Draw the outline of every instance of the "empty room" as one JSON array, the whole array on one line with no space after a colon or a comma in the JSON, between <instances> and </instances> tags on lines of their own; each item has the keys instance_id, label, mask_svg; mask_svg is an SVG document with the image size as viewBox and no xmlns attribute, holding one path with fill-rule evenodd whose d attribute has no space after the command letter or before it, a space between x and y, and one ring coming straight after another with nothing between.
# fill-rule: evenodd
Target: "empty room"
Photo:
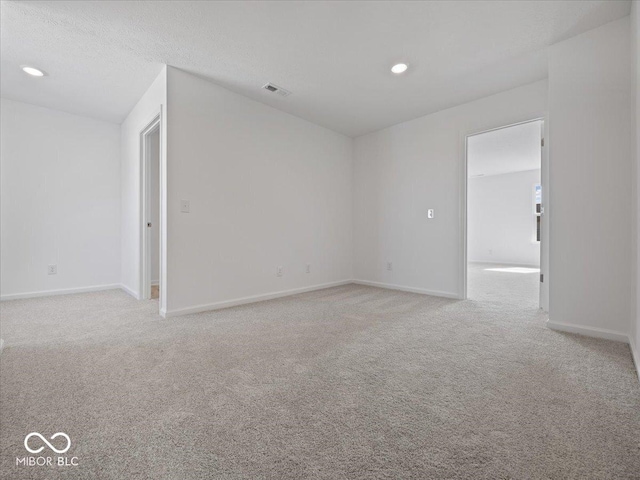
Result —
<instances>
[{"instance_id":1,"label":"empty room","mask_svg":"<svg viewBox=\"0 0 640 480\"><path fill-rule=\"evenodd\" d=\"M0 479L640 479L640 168L640 5L637 0L535 1L0 1Z\"/></svg>"}]
</instances>

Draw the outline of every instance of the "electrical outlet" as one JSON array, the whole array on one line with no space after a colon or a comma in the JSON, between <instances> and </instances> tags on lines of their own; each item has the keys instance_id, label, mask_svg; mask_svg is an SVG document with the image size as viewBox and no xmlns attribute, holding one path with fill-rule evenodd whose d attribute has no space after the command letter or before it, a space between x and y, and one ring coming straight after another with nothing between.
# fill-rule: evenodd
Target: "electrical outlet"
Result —
<instances>
[{"instance_id":1,"label":"electrical outlet","mask_svg":"<svg viewBox=\"0 0 640 480\"><path fill-rule=\"evenodd\" d=\"M189 200L181 200L181 212L184 213L189 213L190 211L190 204Z\"/></svg>"},{"instance_id":2,"label":"electrical outlet","mask_svg":"<svg viewBox=\"0 0 640 480\"><path fill-rule=\"evenodd\" d=\"M57 265L48 265L47 270L48 275L53 275L57 274Z\"/></svg>"},{"instance_id":3,"label":"electrical outlet","mask_svg":"<svg viewBox=\"0 0 640 480\"><path fill-rule=\"evenodd\" d=\"M311 273L311 266L312 265L308 264L306 266L306 272L307 274Z\"/></svg>"},{"instance_id":4,"label":"electrical outlet","mask_svg":"<svg viewBox=\"0 0 640 480\"><path fill-rule=\"evenodd\" d=\"M427 214L428 219L433 219L434 217L434 209L428 209Z\"/></svg>"},{"instance_id":5,"label":"electrical outlet","mask_svg":"<svg viewBox=\"0 0 640 480\"><path fill-rule=\"evenodd\" d=\"M277 266L276 273L277 276L279 277L283 276L283 267L281 266Z\"/></svg>"},{"instance_id":6,"label":"electrical outlet","mask_svg":"<svg viewBox=\"0 0 640 480\"><path fill-rule=\"evenodd\" d=\"M387 269L388 271L392 271L393 267L393 266L392 262L387 262Z\"/></svg>"}]
</instances>

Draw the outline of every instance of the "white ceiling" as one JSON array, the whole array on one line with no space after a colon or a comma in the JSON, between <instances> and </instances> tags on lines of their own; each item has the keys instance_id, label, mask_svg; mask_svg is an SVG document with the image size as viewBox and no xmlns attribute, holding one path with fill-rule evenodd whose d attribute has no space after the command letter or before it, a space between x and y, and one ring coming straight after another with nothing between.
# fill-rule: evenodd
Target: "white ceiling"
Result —
<instances>
[{"instance_id":1,"label":"white ceiling","mask_svg":"<svg viewBox=\"0 0 640 480\"><path fill-rule=\"evenodd\" d=\"M535 121L496 130L468 137L467 149L468 177L486 176L532 170L541 168L541 121Z\"/></svg>"},{"instance_id":2,"label":"white ceiling","mask_svg":"<svg viewBox=\"0 0 640 480\"><path fill-rule=\"evenodd\" d=\"M630 1L559 1L523 1L343 2L137 2L59 1L45 2L1 1L1 94L5 97L120 123L166 63L193 73L236 92L350 136L355 136L547 77L546 46L626 15L630 12ZM18 67L25 63L44 69L50 76L41 79L29 78ZM286 99L259 88L268 81L294 92ZM389 73L391 65L400 61L410 64L409 70L399 77Z\"/></svg>"}]
</instances>

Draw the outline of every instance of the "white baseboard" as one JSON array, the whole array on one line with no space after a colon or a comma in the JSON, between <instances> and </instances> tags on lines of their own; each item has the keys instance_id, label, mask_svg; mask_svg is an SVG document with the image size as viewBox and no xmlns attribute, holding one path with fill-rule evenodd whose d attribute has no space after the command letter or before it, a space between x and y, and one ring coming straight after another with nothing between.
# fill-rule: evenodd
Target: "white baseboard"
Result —
<instances>
[{"instance_id":1,"label":"white baseboard","mask_svg":"<svg viewBox=\"0 0 640 480\"><path fill-rule=\"evenodd\" d=\"M629 338L626 334L610 330L593 327L588 327L579 325L556 322L552 322L551 320L547 320L546 325L549 329L578 334L591 337L600 338L616 341L627 343L629 343Z\"/></svg>"},{"instance_id":2,"label":"white baseboard","mask_svg":"<svg viewBox=\"0 0 640 480\"><path fill-rule=\"evenodd\" d=\"M352 279L334 282L306 287L247 297L213 303L188 307L172 310L160 311L161 316L165 318L174 317L189 314L222 309L284 297L292 295L314 291L353 283Z\"/></svg>"},{"instance_id":3,"label":"white baseboard","mask_svg":"<svg viewBox=\"0 0 640 480\"><path fill-rule=\"evenodd\" d=\"M510 262L485 261L476 261L468 260L469 265L470 264L486 265L501 266L525 267L530 268L541 268L539 264L514 263Z\"/></svg>"},{"instance_id":4,"label":"white baseboard","mask_svg":"<svg viewBox=\"0 0 640 480\"><path fill-rule=\"evenodd\" d=\"M140 300L140 295L123 284L121 284L120 287L122 290L137 300Z\"/></svg>"},{"instance_id":5,"label":"white baseboard","mask_svg":"<svg viewBox=\"0 0 640 480\"><path fill-rule=\"evenodd\" d=\"M117 289L121 288L121 284L108 284L106 285L100 285L66 289L62 289L33 292L28 292L16 294L9 294L0 296L1 301L42 297L82 293L93 292L97 291Z\"/></svg>"},{"instance_id":6,"label":"white baseboard","mask_svg":"<svg viewBox=\"0 0 640 480\"><path fill-rule=\"evenodd\" d=\"M638 347L633 340L634 339L629 338L629 344L631 352L633 362L634 362L639 381L640 381L640 352L638 349Z\"/></svg>"},{"instance_id":7,"label":"white baseboard","mask_svg":"<svg viewBox=\"0 0 640 480\"><path fill-rule=\"evenodd\" d=\"M441 297L456 299L461 299L460 295L454 293L434 290L428 290L424 289L377 282L362 280L353 280L352 284L353 283L361 285L371 286L376 287L387 289L402 291L427 295Z\"/></svg>"}]
</instances>

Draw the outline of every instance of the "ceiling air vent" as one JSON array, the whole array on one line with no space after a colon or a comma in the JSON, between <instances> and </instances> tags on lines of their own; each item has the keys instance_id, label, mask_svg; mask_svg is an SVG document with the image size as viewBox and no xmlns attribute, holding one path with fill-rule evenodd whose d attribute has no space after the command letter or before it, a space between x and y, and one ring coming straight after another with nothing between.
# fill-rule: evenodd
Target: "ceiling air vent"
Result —
<instances>
[{"instance_id":1,"label":"ceiling air vent","mask_svg":"<svg viewBox=\"0 0 640 480\"><path fill-rule=\"evenodd\" d=\"M266 90L284 97L288 96L292 93L291 92L271 83L266 83L262 88Z\"/></svg>"}]
</instances>

